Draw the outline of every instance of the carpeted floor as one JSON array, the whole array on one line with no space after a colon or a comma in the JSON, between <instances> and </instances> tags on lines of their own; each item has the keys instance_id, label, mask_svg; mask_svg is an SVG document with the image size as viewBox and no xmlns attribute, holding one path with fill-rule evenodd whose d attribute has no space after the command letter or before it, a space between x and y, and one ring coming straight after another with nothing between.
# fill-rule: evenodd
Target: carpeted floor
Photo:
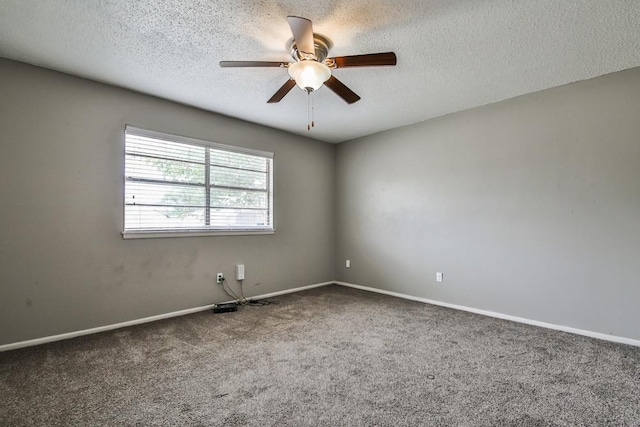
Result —
<instances>
[{"instance_id":1,"label":"carpeted floor","mask_svg":"<svg viewBox=\"0 0 640 427\"><path fill-rule=\"evenodd\" d=\"M589 425L640 426L640 348L615 344L337 286L329 286L277 298L279 305L241 307L239 312L224 314L201 313L0 354L0 426L69 425L355 426L566 426Z\"/></svg>"}]
</instances>

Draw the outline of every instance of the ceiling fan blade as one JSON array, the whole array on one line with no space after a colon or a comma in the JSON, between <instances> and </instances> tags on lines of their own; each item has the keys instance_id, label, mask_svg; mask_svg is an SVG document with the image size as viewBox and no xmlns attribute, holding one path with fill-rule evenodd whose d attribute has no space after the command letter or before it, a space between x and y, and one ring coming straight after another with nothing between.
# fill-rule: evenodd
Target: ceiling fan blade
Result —
<instances>
[{"instance_id":1,"label":"ceiling fan blade","mask_svg":"<svg viewBox=\"0 0 640 427\"><path fill-rule=\"evenodd\" d=\"M220 61L220 67L282 67L282 68L286 67L290 64L286 62L268 61Z\"/></svg>"},{"instance_id":2,"label":"ceiling fan blade","mask_svg":"<svg viewBox=\"0 0 640 427\"><path fill-rule=\"evenodd\" d=\"M292 32L295 43L299 52L302 52L308 54L315 55L315 47L314 43L312 23L309 19L293 16L288 16L287 18Z\"/></svg>"},{"instance_id":3,"label":"ceiling fan blade","mask_svg":"<svg viewBox=\"0 0 640 427\"><path fill-rule=\"evenodd\" d=\"M379 53L359 55L335 57L333 58L328 58L325 62L328 66L335 65L335 68L357 67L364 66L381 66L396 65L397 59L394 52L387 52L383 53Z\"/></svg>"},{"instance_id":4,"label":"ceiling fan blade","mask_svg":"<svg viewBox=\"0 0 640 427\"><path fill-rule=\"evenodd\" d=\"M266 102L269 103L276 103L282 100L284 96L288 94L291 89L296 85L295 80L289 79L291 80L287 80L283 86Z\"/></svg>"},{"instance_id":5,"label":"ceiling fan blade","mask_svg":"<svg viewBox=\"0 0 640 427\"><path fill-rule=\"evenodd\" d=\"M323 84L335 93L342 98L349 104L354 103L361 99L361 98L345 85L333 76L332 76Z\"/></svg>"}]
</instances>

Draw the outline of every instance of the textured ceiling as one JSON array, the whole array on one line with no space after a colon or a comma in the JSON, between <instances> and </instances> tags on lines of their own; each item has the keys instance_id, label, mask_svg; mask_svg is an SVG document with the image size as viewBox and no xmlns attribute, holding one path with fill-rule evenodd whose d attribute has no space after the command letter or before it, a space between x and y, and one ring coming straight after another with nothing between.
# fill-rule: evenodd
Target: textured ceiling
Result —
<instances>
[{"instance_id":1,"label":"textured ceiling","mask_svg":"<svg viewBox=\"0 0 640 427\"><path fill-rule=\"evenodd\" d=\"M289 1L137 0L0 0L0 56L116 85L329 142L338 142L512 97L640 65L640 0L448 0L398 1L342 0ZM265 103L289 76L284 68L222 69L218 65L219 60L291 60L284 45L291 36L286 15L305 16L313 21L315 31L330 37L334 44L329 56L395 51L399 59L396 67L338 69L334 75L362 97L361 101L349 106L325 87L313 94L316 127L307 132L307 94L294 88L278 105Z\"/></svg>"}]
</instances>

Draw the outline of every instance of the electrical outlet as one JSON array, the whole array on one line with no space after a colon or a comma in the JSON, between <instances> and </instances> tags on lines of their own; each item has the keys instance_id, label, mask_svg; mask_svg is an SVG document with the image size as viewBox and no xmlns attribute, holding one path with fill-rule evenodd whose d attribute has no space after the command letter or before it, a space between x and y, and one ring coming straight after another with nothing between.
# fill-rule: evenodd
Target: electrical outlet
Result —
<instances>
[{"instance_id":1,"label":"electrical outlet","mask_svg":"<svg viewBox=\"0 0 640 427\"><path fill-rule=\"evenodd\" d=\"M443 282L443 273L441 272L437 272L436 275L436 281L439 282Z\"/></svg>"},{"instance_id":2,"label":"electrical outlet","mask_svg":"<svg viewBox=\"0 0 640 427\"><path fill-rule=\"evenodd\" d=\"M217 284L221 284L224 279L224 277L223 273L217 273L216 278L216 282Z\"/></svg>"},{"instance_id":3,"label":"electrical outlet","mask_svg":"<svg viewBox=\"0 0 640 427\"><path fill-rule=\"evenodd\" d=\"M351 262L350 260L346 260L345 265L346 268L350 268L351 266Z\"/></svg>"}]
</instances>

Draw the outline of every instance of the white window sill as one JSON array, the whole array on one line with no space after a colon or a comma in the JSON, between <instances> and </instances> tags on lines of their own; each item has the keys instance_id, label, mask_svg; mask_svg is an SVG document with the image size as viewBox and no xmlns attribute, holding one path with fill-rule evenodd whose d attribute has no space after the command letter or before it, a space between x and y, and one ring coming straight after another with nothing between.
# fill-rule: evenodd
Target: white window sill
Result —
<instances>
[{"instance_id":1,"label":"white window sill","mask_svg":"<svg viewBox=\"0 0 640 427\"><path fill-rule=\"evenodd\" d=\"M122 233L123 239L134 239L157 238L189 237L216 236L232 236L255 235L270 235L275 233L275 229L273 230L231 230L227 231L221 230L214 230L174 231L126 231Z\"/></svg>"}]
</instances>

